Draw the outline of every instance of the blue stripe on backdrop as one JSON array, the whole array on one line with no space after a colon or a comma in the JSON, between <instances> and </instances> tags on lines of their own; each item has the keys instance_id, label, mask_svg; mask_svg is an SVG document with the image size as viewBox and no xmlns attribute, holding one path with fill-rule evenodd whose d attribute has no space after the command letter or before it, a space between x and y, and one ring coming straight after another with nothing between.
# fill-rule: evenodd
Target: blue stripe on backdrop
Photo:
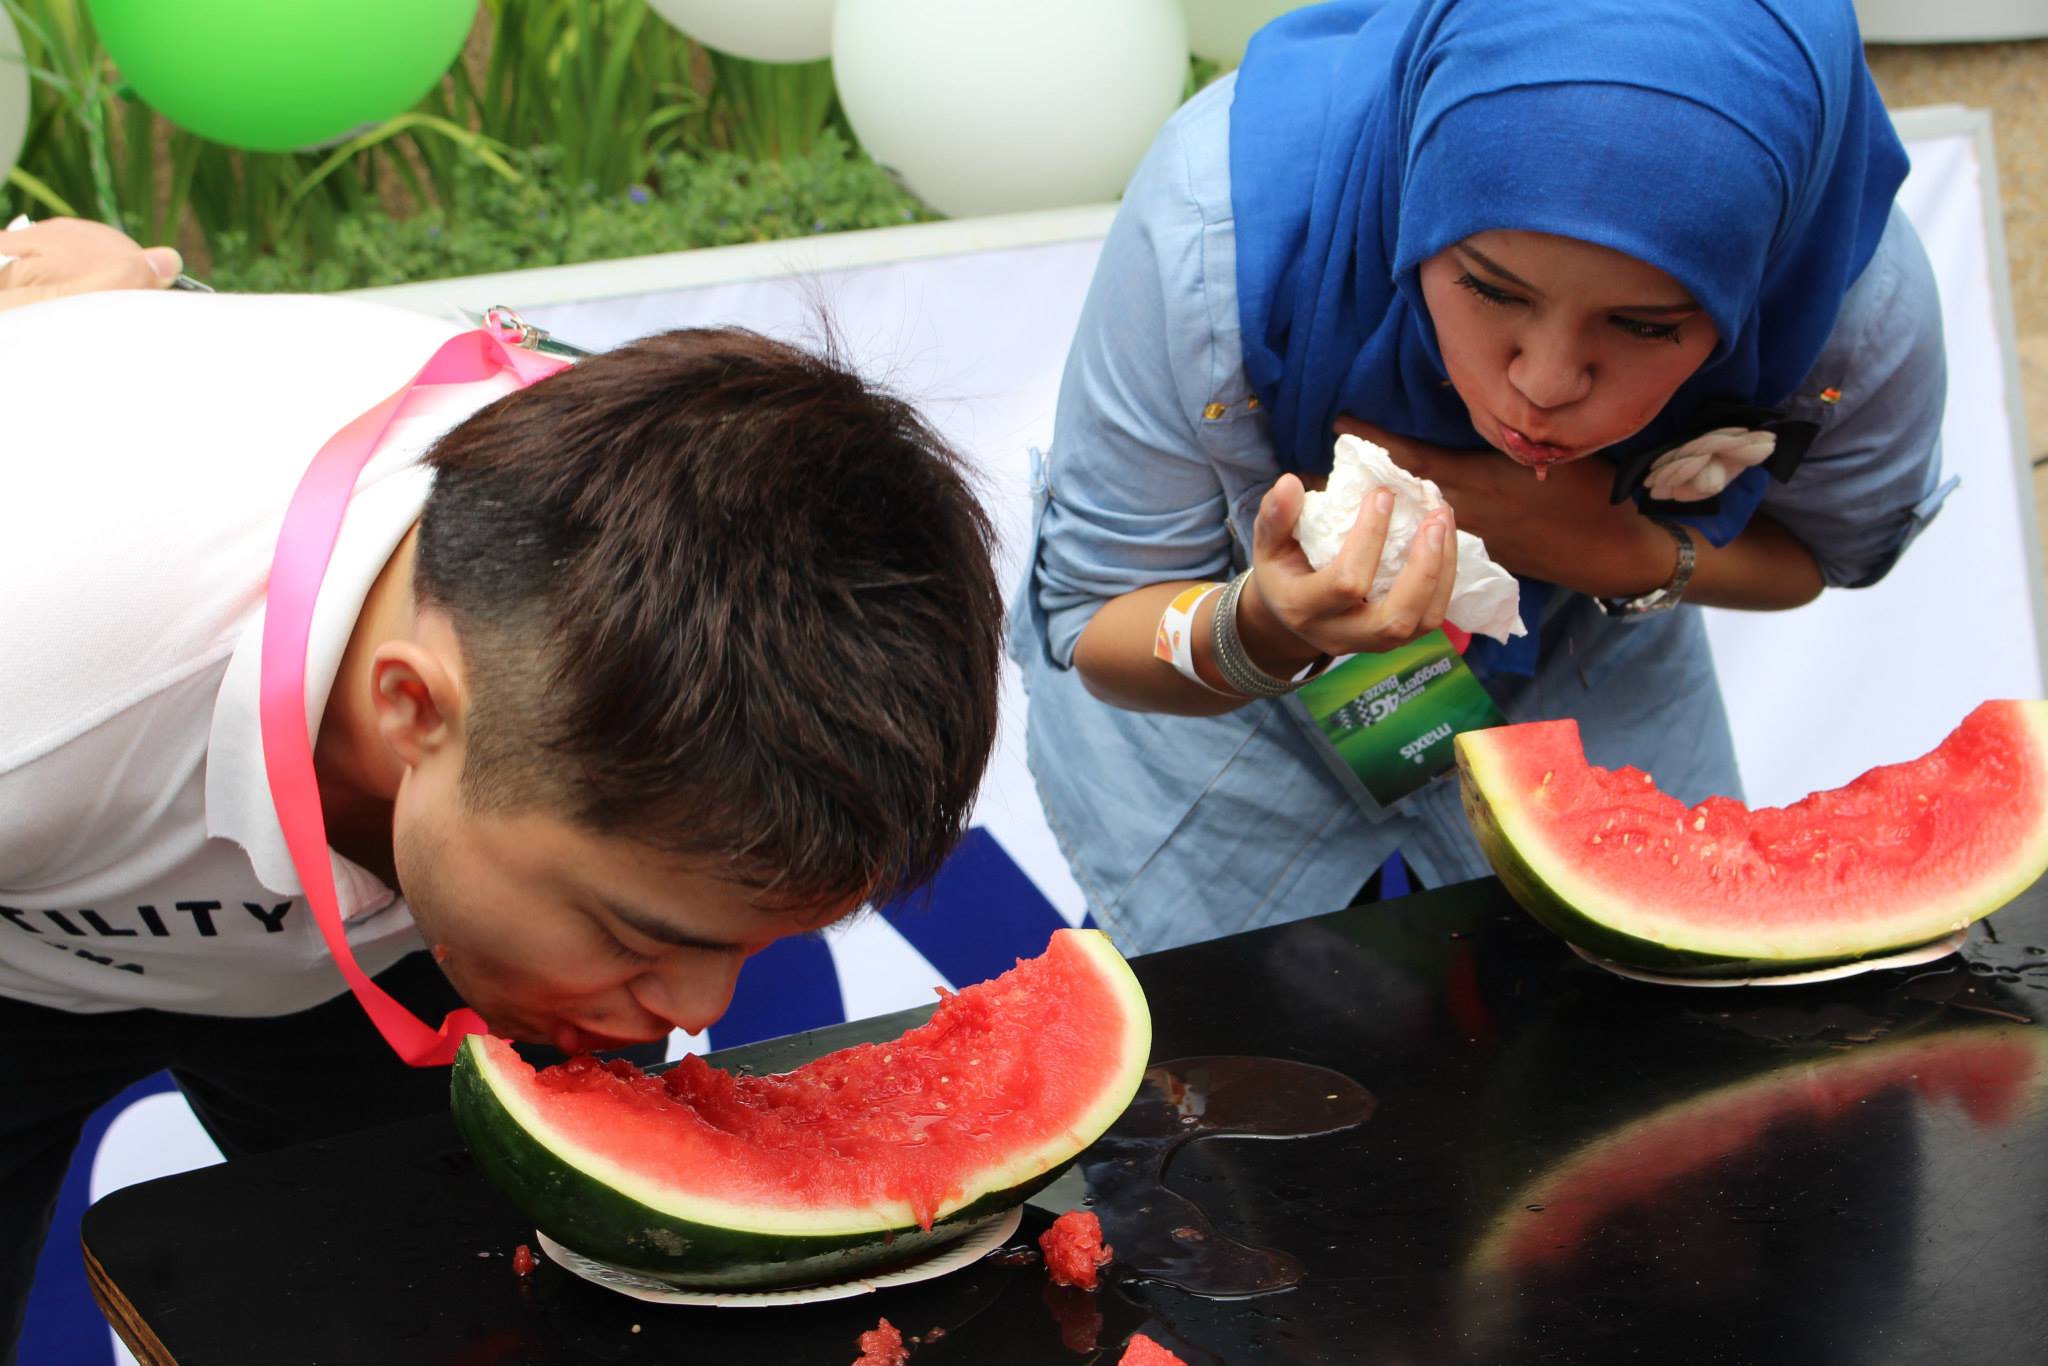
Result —
<instances>
[{"instance_id":1,"label":"blue stripe on backdrop","mask_svg":"<svg viewBox=\"0 0 2048 1366\"><path fill-rule=\"evenodd\" d=\"M1380 870L1380 900L1391 900L1409 895L1413 889L1410 873L1400 852L1396 850L1389 855Z\"/></svg>"},{"instance_id":2,"label":"blue stripe on backdrop","mask_svg":"<svg viewBox=\"0 0 2048 1366\"><path fill-rule=\"evenodd\" d=\"M749 959L741 970L729 1010L710 1030L710 1045L721 1049L841 1022L846 1015L831 952L820 938L798 937L779 940Z\"/></svg>"},{"instance_id":3,"label":"blue stripe on backdrop","mask_svg":"<svg viewBox=\"0 0 2048 1366\"><path fill-rule=\"evenodd\" d=\"M955 986L978 982L1010 969L1018 957L1041 954L1053 932L1066 926L1065 920L992 835L977 826L971 830L928 887L882 907L883 917Z\"/></svg>"},{"instance_id":4,"label":"blue stripe on backdrop","mask_svg":"<svg viewBox=\"0 0 2048 1366\"><path fill-rule=\"evenodd\" d=\"M90 1181L94 1158L109 1126L127 1107L146 1096L175 1089L168 1073L159 1072L134 1084L94 1112L85 1125L62 1186L48 1237L42 1249L28 1300L26 1321L17 1356L22 1366L112 1366L113 1352L107 1324L90 1295L80 1250L79 1222L90 1201Z\"/></svg>"}]
</instances>

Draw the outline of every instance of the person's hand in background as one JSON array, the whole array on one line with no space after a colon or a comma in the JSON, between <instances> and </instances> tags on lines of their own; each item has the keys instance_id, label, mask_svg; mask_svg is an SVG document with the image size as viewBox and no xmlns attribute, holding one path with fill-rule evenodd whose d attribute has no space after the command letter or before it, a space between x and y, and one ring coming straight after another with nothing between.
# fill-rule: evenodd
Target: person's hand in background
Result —
<instances>
[{"instance_id":1,"label":"person's hand in background","mask_svg":"<svg viewBox=\"0 0 2048 1366\"><path fill-rule=\"evenodd\" d=\"M183 269L180 256L173 248L161 246L145 249L118 229L79 219L60 218L0 232L0 311L56 298L102 290L167 288Z\"/></svg>"}]
</instances>

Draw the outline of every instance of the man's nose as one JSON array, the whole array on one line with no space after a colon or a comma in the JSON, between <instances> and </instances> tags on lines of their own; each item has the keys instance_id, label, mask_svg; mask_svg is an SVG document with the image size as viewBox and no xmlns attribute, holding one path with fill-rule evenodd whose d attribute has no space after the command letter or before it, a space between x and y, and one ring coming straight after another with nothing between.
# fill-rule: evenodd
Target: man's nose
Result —
<instances>
[{"instance_id":1,"label":"man's nose","mask_svg":"<svg viewBox=\"0 0 2048 1366\"><path fill-rule=\"evenodd\" d=\"M663 961L628 984L628 991L642 1008L687 1033L696 1034L716 1022L728 1009L745 956L738 953L721 954L687 953Z\"/></svg>"}]
</instances>

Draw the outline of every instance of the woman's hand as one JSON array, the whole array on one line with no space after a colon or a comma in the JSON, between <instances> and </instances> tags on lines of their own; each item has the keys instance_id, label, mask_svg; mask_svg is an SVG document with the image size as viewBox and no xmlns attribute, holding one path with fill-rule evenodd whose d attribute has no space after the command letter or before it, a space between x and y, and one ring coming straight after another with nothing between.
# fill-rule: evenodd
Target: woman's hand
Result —
<instances>
[{"instance_id":1,"label":"woman's hand","mask_svg":"<svg viewBox=\"0 0 2048 1366\"><path fill-rule=\"evenodd\" d=\"M1669 581L1676 557L1670 537L1629 503L1610 502L1614 470L1606 461L1588 457L1548 467L1545 478L1494 450L1454 451L1401 437L1345 415L1334 424L1337 433L1354 435L1384 447L1400 467L1437 484L1465 530L1482 538L1490 557L1509 571L1600 597L1630 597L1646 593Z\"/></svg>"},{"instance_id":2,"label":"woman's hand","mask_svg":"<svg viewBox=\"0 0 2048 1366\"><path fill-rule=\"evenodd\" d=\"M1418 530L1406 565L1383 598L1368 599L1385 543L1394 499L1390 490L1379 490L1367 498L1336 556L1320 570L1313 569L1294 535L1306 492L1300 478L1286 473L1265 495L1255 524L1252 578L1239 602L1239 632L1250 658L1268 673L1288 678L1321 655L1385 652L1440 627L1456 580L1455 516L1449 507L1429 516Z\"/></svg>"},{"instance_id":3,"label":"woman's hand","mask_svg":"<svg viewBox=\"0 0 2048 1366\"><path fill-rule=\"evenodd\" d=\"M0 234L0 255L16 258L0 268L0 311L59 297L111 289L156 289L168 287L183 268L178 253L170 247L144 248L113 227L83 220L59 218Z\"/></svg>"}]
</instances>

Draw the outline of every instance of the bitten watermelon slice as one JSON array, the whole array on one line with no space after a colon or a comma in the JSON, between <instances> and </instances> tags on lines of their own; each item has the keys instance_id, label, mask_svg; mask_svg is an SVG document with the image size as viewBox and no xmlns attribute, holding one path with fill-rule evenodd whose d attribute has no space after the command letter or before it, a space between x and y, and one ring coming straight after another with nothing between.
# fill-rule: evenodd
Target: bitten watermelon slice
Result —
<instances>
[{"instance_id":1,"label":"bitten watermelon slice","mask_svg":"<svg viewBox=\"0 0 2048 1366\"><path fill-rule=\"evenodd\" d=\"M734 1075L689 1056L661 1075L585 1057L537 1072L500 1039L472 1035L456 1059L452 1082L455 1119L479 1165L546 1234L589 1257L684 1285L733 1289L826 1283L927 1254L998 1218L1051 1180L1122 1113L1142 1081L1150 1051L1150 1018L1138 981L1104 934L1062 929L1043 954L990 981L944 996L931 1020L887 1044L856 1045L779 1076Z\"/></svg>"},{"instance_id":2,"label":"bitten watermelon slice","mask_svg":"<svg viewBox=\"0 0 2048 1366\"><path fill-rule=\"evenodd\" d=\"M1788 973L1880 955L1939 939L2005 905L2048 870L2048 701L1992 701L1978 706L1938 748L1916 761L1872 769L1840 789L1815 793L1787 807L1750 809L1720 797L1691 808L1657 790L1651 776L1629 766L1611 772L1586 763L1575 720L1539 722L1460 734L1456 743L1466 813L1490 862L1515 900L1563 938L1609 960L1674 976L1735 977Z\"/></svg>"}]
</instances>

